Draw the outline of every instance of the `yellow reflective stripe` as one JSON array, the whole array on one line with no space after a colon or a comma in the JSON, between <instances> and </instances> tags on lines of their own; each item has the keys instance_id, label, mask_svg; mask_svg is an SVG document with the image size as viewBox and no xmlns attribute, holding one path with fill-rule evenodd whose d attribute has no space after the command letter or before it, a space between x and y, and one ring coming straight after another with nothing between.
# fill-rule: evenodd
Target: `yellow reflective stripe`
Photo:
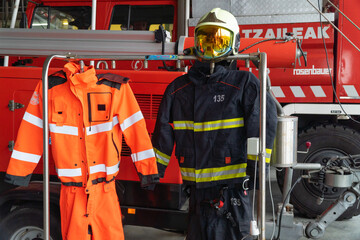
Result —
<instances>
[{"instance_id":1,"label":"yellow reflective stripe","mask_svg":"<svg viewBox=\"0 0 360 240\"><path fill-rule=\"evenodd\" d=\"M161 164L166 166L168 165L170 160L170 156L166 154L159 151L158 149L154 148L155 155L157 162Z\"/></svg>"},{"instance_id":2,"label":"yellow reflective stripe","mask_svg":"<svg viewBox=\"0 0 360 240\"><path fill-rule=\"evenodd\" d=\"M221 129L235 128L244 126L244 122L243 118L233 118L235 119L231 119L212 121L200 123L195 123L194 126L194 130L195 132L204 131L209 131Z\"/></svg>"},{"instance_id":3,"label":"yellow reflective stripe","mask_svg":"<svg viewBox=\"0 0 360 240\"><path fill-rule=\"evenodd\" d=\"M232 165L224 167L215 168L211 168L195 170L194 168L181 168L181 172L183 180L201 182L206 182L224 180L234 178L245 177L246 175L246 168L247 164L243 162L243 164Z\"/></svg>"},{"instance_id":4,"label":"yellow reflective stripe","mask_svg":"<svg viewBox=\"0 0 360 240\"><path fill-rule=\"evenodd\" d=\"M194 130L194 122L192 121L175 121L173 122L174 126L174 130Z\"/></svg>"},{"instance_id":5,"label":"yellow reflective stripe","mask_svg":"<svg viewBox=\"0 0 360 240\"><path fill-rule=\"evenodd\" d=\"M242 127L244 126L244 119L242 118L232 118L234 119L216 120L217 121L201 122L195 123L192 121L175 121L173 122L174 126L174 130L194 130L195 132L208 131L223 129L233 128Z\"/></svg>"},{"instance_id":6,"label":"yellow reflective stripe","mask_svg":"<svg viewBox=\"0 0 360 240\"><path fill-rule=\"evenodd\" d=\"M248 160L257 161L259 160L256 155L248 155L247 158ZM270 157L266 157L265 160L266 163L270 163Z\"/></svg>"},{"instance_id":7,"label":"yellow reflective stripe","mask_svg":"<svg viewBox=\"0 0 360 240\"><path fill-rule=\"evenodd\" d=\"M216 177L203 178L199 178L195 179L195 177L183 176L182 175L183 180L189 181L204 182L218 181L223 180L237 178L245 177L246 176L246 172L241 172L239 173L231 174L218 176Z\"/></svg>"},{"instance_id":8,"label":"yellow reflective stripe","mask_svg":"<svg viewBox=\"0 0 360 240\"><path fill-rule=\"evenodd\" d=\"M271 153L272 153L272 149L266 149L266 157L265 159L266 163L270 163ZM253 160L254 161L259 160L258 156L256 155L247 155L247 159L249 160Z\"/></svg>"}]
</instances>

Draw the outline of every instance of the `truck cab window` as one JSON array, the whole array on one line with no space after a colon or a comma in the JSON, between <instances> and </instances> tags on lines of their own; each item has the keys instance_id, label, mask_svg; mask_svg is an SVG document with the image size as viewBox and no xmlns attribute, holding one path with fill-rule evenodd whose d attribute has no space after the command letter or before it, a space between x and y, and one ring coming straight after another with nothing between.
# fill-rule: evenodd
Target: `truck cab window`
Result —
<instances>
[{"instance_id":1,"label":"truck cab window","mask_svg":"<svg viewBox=\"0 0 360 240\"><path fill-rule=\"evenodd\" d=\"M76 7L78 6L66 7L46 7L42 6L36 8L32 20L31 28L50 29L71 29L75 30L80 29L89 29L91 22L91 7L82 6Z\"/></svg>"},{"instance_id":2,"label":"truck cab window","mask_svg":"<svg viewBox=\"0 0 360 240\"><path fill-rule=\"evenodd\" d=\"M168 31L172 35L174 19L174 6L170 5L116 5L113 10L111 22L110 26L110 30L138 30L153 31L158 29L159 25L163 25L164 29Z\"/></svg>"}]
</instances>

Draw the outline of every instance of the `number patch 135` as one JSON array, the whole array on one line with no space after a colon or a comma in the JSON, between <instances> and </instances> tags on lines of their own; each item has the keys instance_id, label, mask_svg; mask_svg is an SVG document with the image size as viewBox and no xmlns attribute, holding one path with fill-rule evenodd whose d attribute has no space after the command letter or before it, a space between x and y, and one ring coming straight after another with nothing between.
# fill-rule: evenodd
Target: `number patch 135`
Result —
<instances>
[{"instance_id":1,"label":"number patch 135","mask_svg":"<svg viewBox=\"0 0 360 240\"><path fill-rule=\"evenodd\" d=\"M216 102L223 102L225 98L225 95L214 95L213 99L215 103Z\"/></svg>"}]
</instances>

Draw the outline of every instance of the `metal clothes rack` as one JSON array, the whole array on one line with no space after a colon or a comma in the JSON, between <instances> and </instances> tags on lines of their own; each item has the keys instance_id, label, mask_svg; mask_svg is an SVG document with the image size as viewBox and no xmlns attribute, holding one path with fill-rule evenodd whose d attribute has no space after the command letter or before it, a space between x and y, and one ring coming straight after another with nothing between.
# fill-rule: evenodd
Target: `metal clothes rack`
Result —
<instances>
[{"instance_id":1,"label":"metal clothes rack","mask_svg":"<svg viewBox=\"0 0 360 240\"><path fill-rule=\"evenodd\" d=\"M70 54L68 55L51 55L47 57L43 65L42 77L43 89L43 159L43 168L44 180L43 188L44 230L44 239L49 240L50 232L49 226L50 221L49 198L49 151L48 144L49 140L48 131L48 90L48 72L50 64L53 59L65 59L78 60L87 59L110 60L144 60L145 62L153 60L170 60L174 61L189 60L195 60L195 56L163 55L124 56L118 56L106 55L102 56L82 55L74 56ZM266 53L260 53L244 54L240 54L233 56L228 56L225 60L242 60L259 61L260 96L260 115L259 152L259 180L260 192L258 210L260 222L260 239L265 240L265 223L266 205L265 201L266 187L265 181L266 171L265 163L266 153L266 80L267 58Z\"/></svg>"}]
</instances>

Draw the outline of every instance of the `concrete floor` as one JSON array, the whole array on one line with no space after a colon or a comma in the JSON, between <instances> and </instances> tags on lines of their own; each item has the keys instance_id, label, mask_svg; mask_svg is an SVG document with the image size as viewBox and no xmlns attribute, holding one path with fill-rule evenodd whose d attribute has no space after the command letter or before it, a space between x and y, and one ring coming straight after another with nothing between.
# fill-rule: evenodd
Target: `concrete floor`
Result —
<instances>
[{"instance_id":1,"label":"concrete floor","mask_svg":"<svg viewBox=\"0 0 360 240\"><path fill-rule=\"evenodd\" d=\"M334 222L327 228L323 237L318 239L325 240L336 240L340 239L345 240L360 240L360 215L350 219L342 221L338 221ZM177 233L146 227L142 227L126 225L124 226L125 238L127 240L138 240L142 239L151 240L184 240L186 234ZM273 172L271 175L271 184L272 188L273 196L275 203L279 202L282 198L281 194L276 182ZM306 223L315 220L303 218L295 215L294 222ZM272 215L271 204L267 208L267 213L266 220L270 222ZM294 240L304 240L309 238L303 237L299 238L294 238ZM291 240L293 239L287 238L279 238L282 240Z\"/></svg>"},{"instance_id":2,"label":"concrete floor","mask_svg":"<svg viewBox=\"0 0 360 240\"><path fill-rule=\"evenodd\" d=\"M347 240L360 240L360 217L358 216L351 219L343 221L338 221L330 225L326 230L324 237L320 238L322 240L340 240L338 239ZM125 238L127 240L138 240L142 239L151 240L184 240L185 236L184 234L175 233L146 227L128 226L124 226ZM301 221L308 222L310 219L304 219L296 218L297 221ZM308 238L303 237L298 240L304 240ZM287 239L279 238L285 240L290 240L292 239Z\"/></svg>"}]
</instances>

